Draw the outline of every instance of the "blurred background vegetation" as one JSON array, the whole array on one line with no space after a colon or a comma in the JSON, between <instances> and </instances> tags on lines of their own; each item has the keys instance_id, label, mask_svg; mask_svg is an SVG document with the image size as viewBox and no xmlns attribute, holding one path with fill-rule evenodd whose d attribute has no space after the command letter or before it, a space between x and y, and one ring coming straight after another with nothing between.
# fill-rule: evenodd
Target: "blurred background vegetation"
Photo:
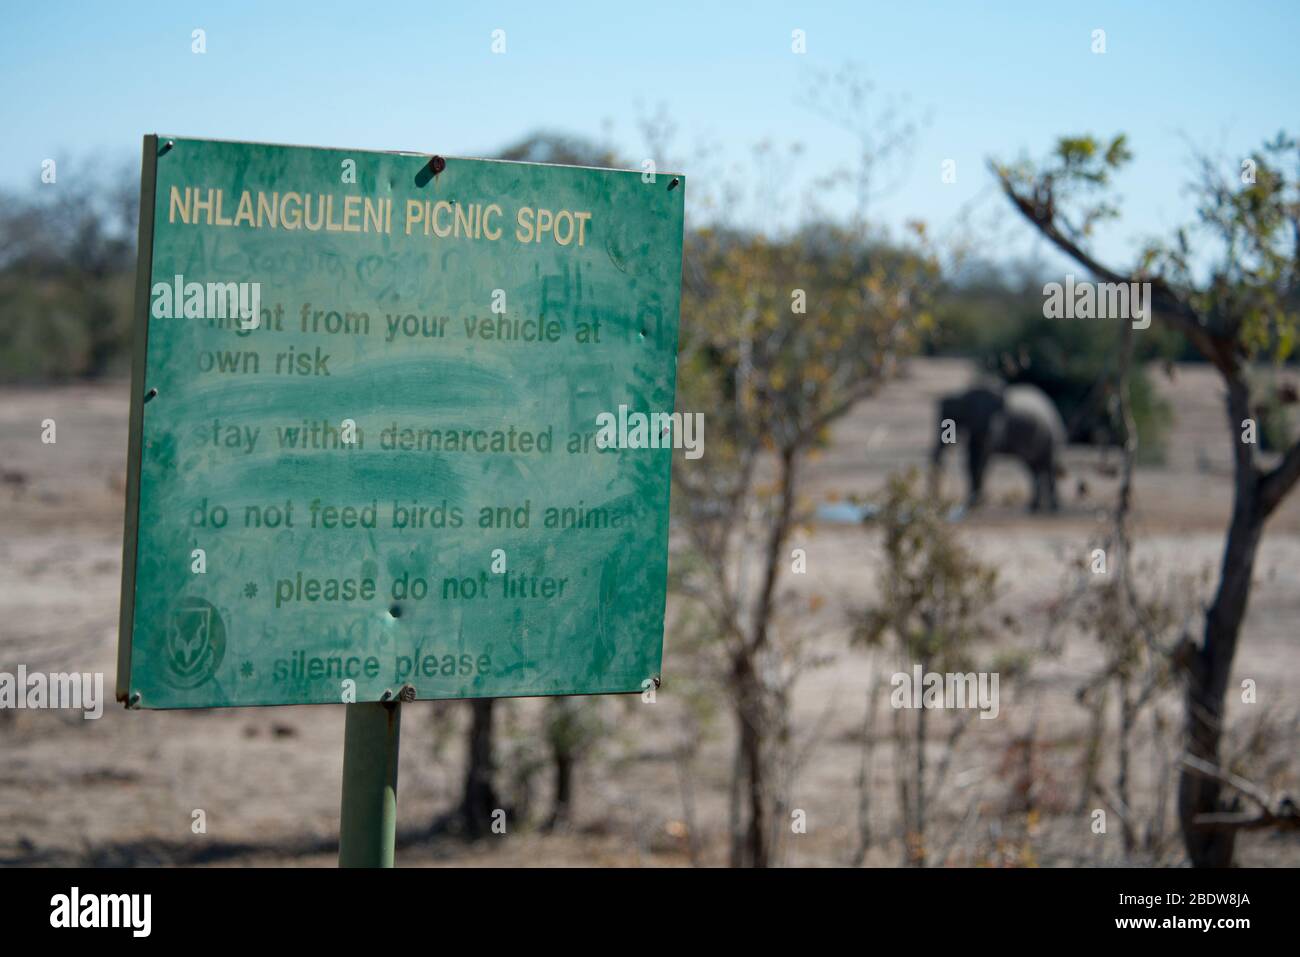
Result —
<instances>
[{"instance_id":1,"label":"blurred background vegetation","mask_svg":"<svg viewBox=\"0 0 1300 957\"><path fill-rule=\"evenodd\" d=\"M128 375L138 199L138 172L129 162L106 168L84 159L61 168L58 184L0 193L0 383L38 384ZM922 355L968 358L1008 383L1033 383L1057 403L1073 443L1114 445L1116 433L1111 367L1119 336L1113 324L1053 321L1042 316L1043 270L1030 264L974 261L943 277L935 292L931 320L919 334ZM500 159L603 167L635 168L635 164L603 145L563 133L538 130L499 151ZM811 256L807 266L819 270L843 235L840 224L812 222L789 236L762 236L764 255L776 260ZM757 238L743 230L692 228L686 242L685 285L710 273L716 263ZM1159 461L1169 410L1158 402L1146 371L1132 377L1132 398L1143 461ZM1140 369L1155 361L1196 361L1200 359L1179 336L1156 325L1142 335L1136 354ZM1286 416L1270 415L1264 403L1260 422L1266 448L1285 445ZM875 238L869 243L872 260L899 263L915 252Z\"/></svg>"},{"instance_id":2,"label":"blurred background vegetation","mask_svg":"<svg viewBox=\"0 0 1300 957\"><path fill-rule=\"evenodd\" d=\"M129 373L130 319L133 298L139 170L129 164L106 168L87 162L66 165L57 184L36 185L29 190L0 192L0 382L47 382L94 378Z\"/></svg>"}]
</instances>

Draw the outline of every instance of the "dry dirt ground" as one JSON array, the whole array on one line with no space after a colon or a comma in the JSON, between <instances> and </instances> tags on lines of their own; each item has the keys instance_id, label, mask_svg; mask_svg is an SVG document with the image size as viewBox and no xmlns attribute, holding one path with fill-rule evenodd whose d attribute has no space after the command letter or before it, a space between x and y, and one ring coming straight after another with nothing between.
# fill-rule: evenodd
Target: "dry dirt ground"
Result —
<instances>
[{"instance_id":1,"label":"dry dirt ground","mask_svg":"<svg viewBox=\"0 0 1300 957\"><path fill-rule=\"evenodd\" d=\"M58 712L0 712L0 864L128 863L331 865L337 836L343 712L335 707L132 713L110 703L100 721ZM430 821L455 805L463 769L461 704L404 706L399 811L400 865L686 865L691 833L703 864L725 863L731 730L723 704L698 733L690 728L683 669L695 659L675 649L671 627L666 638L663 688L653 706L631 699L600 702L607 729L577 775L576 821L566 833L547 835L525 822L475 844L427 834ZM0 390L0 671L103 671L107 690L114 681L127 416L126 385ZM1002 684L999 720L972 722L956 750L926 847L950 864L993 864L1182 863L1171 810L1158 814L1162 760L1141 731L1134 766L1133 816L1143 835L1154 817L1164 849L1125 858L1115 817L1103 836L1091 831L1098 798L1079 801L1081 745L1091 716L1074 694L1098 665L1095 640L1063 629L1059 655L1035 657L1027 673ZM803 675L792 696L800 766L790 785L790 805L806 815L807 833L782 835L779 858L792 865L844 864L858 842L861 735L867 687L884 665L849 643L851 612L871 599L879 563L878 532L867 526L813 523L792 542L808 551L808 574L787 576L787 626L802 631L825 662ZM999 610L1018 622L988 654L1034 653L1053 620L1052 603L1068 582L1067 564L1085 552L1116 483L1099 472L1099 452L1072 449L1062 514L1042 519L1025 515L1025 479L1012 463L995 467L989 507L960 523L966 544L1000 571ZM1176 414L1164 464L1138 471L1135 504L1140 559L1152 561L1152 578L1214 569L1220 554L1230 498L1229 447L1219 387L1206 369L1183 367L1173 382L1158 379ZM1300 664L1300 494L1273 519L1261 549L1254 592L1230 692L1233 742L1257 741L1247 765L1260 785L1296 792ZM902 379L840 423L809 475L809 501L869 497L891 471L925 462L934 396L970 378L960 361L915 361ZM888 717L877 720L866 815L873 835L866 863L894 867L902 857ZM502 764L544 767L545 756L534 731L541 704L523 700L503 708ZM1300 838L1257 833L1242 837L1237 858L1245 865L1300 864ZM544 770L532 780L533 820L540 818L549 798ZM1104 739L1103 784L1112 787L1115 771L1112 734ZM684 739L699 738L699 754L688 765L674 759ZM956 496L961 485L957 456L948 457L946 491ZM1257 704L1243 703L1237 689L1245 678L1257 682ZM57 444L40 443L40 422L57 420ZM1158 710L1176 731L1178 702L1170 698ZM192 833L195 810L206 816L206 834Z\"/></svg>"}]
</instances>

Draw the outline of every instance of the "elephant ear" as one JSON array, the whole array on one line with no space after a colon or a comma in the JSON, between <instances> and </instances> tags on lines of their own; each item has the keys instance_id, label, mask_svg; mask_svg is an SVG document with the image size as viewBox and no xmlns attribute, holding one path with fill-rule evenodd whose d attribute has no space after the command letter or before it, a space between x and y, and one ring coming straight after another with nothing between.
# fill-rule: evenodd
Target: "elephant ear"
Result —
<instances>
[{"instance_id":1,"label":"elephant ear","mask_svg":"<svg viewBox=\"0 0 1300 957\"><path fill-rule=\"evenodd\" d=\"M1001 392L985 387L975 387L968 391L963 399L964 413L968 427L978 433L986 432L991 428L993 419L1004 408L1004 401Z\"/></svg>"}]
</instances>

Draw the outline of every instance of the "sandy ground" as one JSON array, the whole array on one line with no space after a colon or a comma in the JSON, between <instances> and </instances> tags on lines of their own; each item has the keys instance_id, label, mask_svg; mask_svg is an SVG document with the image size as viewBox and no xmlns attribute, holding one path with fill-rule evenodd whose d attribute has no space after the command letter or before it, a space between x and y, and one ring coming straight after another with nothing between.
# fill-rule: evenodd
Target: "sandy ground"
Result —
<instances>
[{"instance_id":1,"label":"sandy ground","mask_svg":"<svg viewBox=\"0 0 1300 957\"><path fill-rule=\"evenodd\" d=\"M331 865L336 848L343 714L337 707L131 713L112 703L98 722L58 712L0 712L0 864L130 863ZM462 772L463 705L418 703L404 707L399 812L400 865L686 865L691 824L705 864L724 863L732 729L722 704L700 734L700 754L686 767L673 759L686 732L686 676L696 659L678 651L670 628L665 644L665 685L652 706L631 698L599 702L608 729L578 773L575 825L551 836L524 822L475 844L426 836L430 821L456 804ZM114 679L127 418L126 385L0 390L0 671L103 671L109 696ZM1000 720L973 722L957 749L930 846L956 864L1182 863L1171 811L1157 829L1168 837L1164 852L1125 859L1115 824L1100 836L1089 827L1097 800L1078 803L1080 746L1089 717L1074 693L1096 666L1096 644L1084 636L1063 634L1060 654L1037 659L1026 675L1003 684ZM789 627L799 629L827 662L803 675L793 695L796 741L806 758L790 787L790 806L806 812L807 833L784 835L779 854L788 865L844 864L857 840L864 691L877 672L868 653L849 646L850 613L871 595L878 566L877 533L869 527L821 524L802 529L795 543L808 551L808 574L787 577ZM1019 622L989 653L1027 652L1040 646L1071 562L1084 552L1115 482L1098 471L1098 451L1072 449L1061 515L1032 519L1024 513L1026 480L1012 463L995 467L987 509L961 522L968 545L1000 570L999 610ZM1135 505L1140 559L1158 563L1155 575L1215 569L1230 501L1229 447L1218 383L1206 369L1186 367L1160 385L1176 412L1165 463L1138 472ZM1257 683L1257 704L1230 694L1233 741L1267 726L1250 766L1259 784L1296 793L1300 669L1300 495L1273 519L1260 552L1255 589L1231 687L1250 677ZM970 371L960 361L914 361L905 377L843 421L812 466L806 495L815 502L872 495L890 471L924 462L935 395L963 383ZM895 866L901 857L887 720L881 719L871 779L872 864ZM544 763L535 729L542 704L524 700L503 706L502 764ZM1240 864L1300 864L1300 840L1256 832L1239 841ZM1144 828L1158 797L1159 760L1149 747L1136 754L1134 804ZM542 772L532 780L534 821L547 807L549 783ZM949 456L946 487L955 496L961 485L957 456ZM40 444L40 422L57 420L58 443ZM1016 742L1033 728L1035 745L1028 758ZM1178 703L1170 699L1159 711L1176 727ZM1017 800L1026 788L1035 796L1031 814ZM196 810L203 811L207 833L192 832ZM1102 781L1115 777L1110 755Z\"/></svg>"}]
</instances>

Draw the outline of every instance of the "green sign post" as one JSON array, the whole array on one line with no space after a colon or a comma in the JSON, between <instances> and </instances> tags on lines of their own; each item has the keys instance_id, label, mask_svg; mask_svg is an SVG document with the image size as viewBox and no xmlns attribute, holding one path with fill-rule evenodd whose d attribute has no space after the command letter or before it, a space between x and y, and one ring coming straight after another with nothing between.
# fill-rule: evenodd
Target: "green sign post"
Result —
<instances>
[{"instance_id":1,"label":"green sign post","mask_svg":"<svg viewBox=\"0 0 1300 957\"><path fill-rule=\"evenodd\" d=\"M684 184L676 176L416 155L145 137L132 400L117 695L133 709L348 703L341 862L391 863L399 710L401 700L636 692L658 682L663 635L671 442L667 431L628 436L627 421L673 411L680 289ZM618 443L599 438L600 417L619 417ZM387 852L366 837L387 832Z\"/></svg>"}]
</instances>

